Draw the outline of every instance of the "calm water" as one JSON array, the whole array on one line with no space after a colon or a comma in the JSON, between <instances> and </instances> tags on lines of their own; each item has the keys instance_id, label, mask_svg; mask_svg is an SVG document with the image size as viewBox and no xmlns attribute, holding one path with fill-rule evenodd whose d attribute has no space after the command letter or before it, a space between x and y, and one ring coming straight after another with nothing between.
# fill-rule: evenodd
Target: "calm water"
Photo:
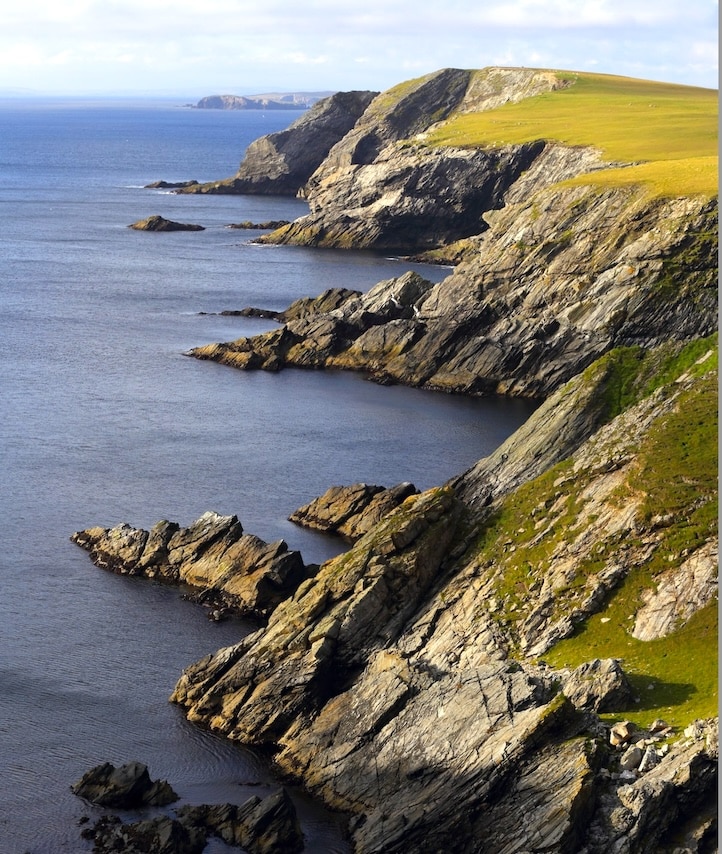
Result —
<instances>
[{"instance_id":1,"label":"calm water","mask_svg":"<svg viewBox=\"0 0 722 854\"><path fill-rule=\"evenodd\" d=\"M272 323L199 314L254 305L282 309L294 299L338 285L366 290L380 280L404 272L411 265L374 255L248 245L254 234L225 228L231 222L299 217L306 206L296 199L180 196L141 189L152 180L214 179L232 175L249 141L286 125L297 114L194 111L167 102L105 103L0 101L0 360L3 547L0 560L0 850L8 854L90 851L79 838L79 817L100 814L70 794L69 785L98 762L145 761L153 776L168 779L186 803L241 801L276 785L268 765L253 754L190 726L167 698L184 665L239 638L247 628L237 623L214 624L171 589L102 573L67 539L74 529L125 522L146 527L165 517L187 525L207 509L238 514L247 530L268 539L284 538L309 561L320 561L339 551L338 542L303 531L285 521L288 513L335 483L413 481L420 489L441 483L496 447L531 411L524 402L476 401L372 384L353 374L292 372L247 374L182 356L193 345L264 331ZM294 792L310 852L345 851L336 820L299 792ZM128 231L127 224L154 213L207 226L204 232L161 234ZM416 267L435 281L446 275L442 269ZM229 850L217 842L208 851Z\"/></svg>"}]
</instances>

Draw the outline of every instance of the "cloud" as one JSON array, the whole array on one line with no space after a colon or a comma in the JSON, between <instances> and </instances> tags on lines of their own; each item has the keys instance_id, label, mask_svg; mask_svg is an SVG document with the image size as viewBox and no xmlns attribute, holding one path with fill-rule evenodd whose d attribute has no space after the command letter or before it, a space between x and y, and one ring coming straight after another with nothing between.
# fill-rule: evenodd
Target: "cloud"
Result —
<instances>
[{"instance_id":1,"label":"cloud","mask_svg":"<svg viewBox=\"0 0 722 854\"><path fill-rule=\"evenodd\" d=\"M447 0L443 5L429 0L366 0L361 4L342 4L335 0L263 0L203 0L153 0L24 0L5 13L0 38L0 86L79 87L142 89L148 86L204 94L231 87L240 94L273 88L386 88L410 76L449 66L472 68L500 64L579 69L595 67L602 71L716 86L717 52L712 40L717 31L717 3L708 0L581 0Z\"/></svg>"}]
</instances>

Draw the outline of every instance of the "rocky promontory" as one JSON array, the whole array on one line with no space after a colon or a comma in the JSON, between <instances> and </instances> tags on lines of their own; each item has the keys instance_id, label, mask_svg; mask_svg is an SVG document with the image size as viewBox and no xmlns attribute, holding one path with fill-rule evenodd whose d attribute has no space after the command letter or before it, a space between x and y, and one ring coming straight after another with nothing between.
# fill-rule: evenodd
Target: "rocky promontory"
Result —
<instances>
[{"instance_id":1,"label":"rocky promontory","mask_svg":"<svg viewBox=\"0 0 722 854\"><path fill-rule=\"evenodd\" d=\"M187 528L166 520L159 522L149 531L122 524L112 528L93 528L73 533L71 540L89 552L92 560L97 566L120 574L135 575L188 586L194 590L199 600L213 606L213 613L236 612L264 616L294 591L313 569L305 566L299 552L290 550L283 540L270 544L253 535L244 533L241 523L235 515L225 516L209 511Z\"/></svg>"},{"instance_id":2,"label":"rocky promontory","mask_svg":"<svg viewBox=\"0 0 722 854\"><path fill-rule=\"evenodd\" d=\"M281 195L296 195L330 150L354 125L376 93L372 92L344 92L335 94L316 103L287 129L258 139L250 145L236 175L229 178L179 189L178 193L243 193Z\"/></svg>"},{"instance_id":3,"label":"rocky promontory","mask_svg":"<svg viewBox=\"0 0 722 854\"><path fill-rule=\"evenodd\" d=\"M450 487L409 496L342 555L330 561L273 612L266 628L186 669L173 694L192 720L242 743L277 747L276 762L331 806L354 814L350 832L357 851L442 851L452 837L461 852L529 851L590 852L659 850L685 826L705 840L715 831L709 817L716 788L717 732L714 720L683 732L649 720L621 731L595 716L598 710L623 715L666 687L651 678L629 681L618 661L585 660L580 666L552 666L539 658L582 625L612 626L626 650L634 623L615 625L656 590L655 574L670 573L680 587L697 584L684 615L668 603L671 621L659 621L665 656L684 638L707 632L713 619L716 540L714 472L676 457L687 479L683 488L668 460L666 472L656 474L655 459L676 435L695 435L698 414L714 403L716 376L713 344L684 369L679 347L624 364L632 405L615 415L620 403L611 395L620 372L601 363L551 397L547 408L533 415L526 434L551 444L555 430L570 415L569 398L589 401L558 465L548 457L536 466L536 446L513 438L488 469L489 482L507 485L490 494L477 467ZM670 379L649 393L649 380L662 363L679 365ZM673 518L660 518L671 488L679 507ZM694 442L694 449L712 441L712 420ZM579 383L588 383L593 391L580 397ZM590 640L589 652L610 642Z\"/></svg>"}]
</instances>

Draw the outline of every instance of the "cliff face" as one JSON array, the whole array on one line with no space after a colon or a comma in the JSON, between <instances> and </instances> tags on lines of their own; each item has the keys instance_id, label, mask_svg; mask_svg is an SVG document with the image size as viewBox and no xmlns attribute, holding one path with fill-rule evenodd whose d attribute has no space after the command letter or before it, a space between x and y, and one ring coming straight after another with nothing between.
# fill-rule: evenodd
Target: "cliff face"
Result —
<instances>
[{"instance_id":1,"label":"cliff face","mask_svg":"<svg viewBox=\"0 0 722 854\"><path fill-rule=\"evenodd\" d=\"M326 156L333 145L349 131L366 108L376 93L372 92L341 92L320 101L286 130L262 137L250 145L237 174L232 178L204 184L198 184L178 190L179 193L194 193L295 195Z\"/></svg>"},{"instance_id":2,"label":"cliff face","mask_svg":"<svg viewBox=\"0 0 722 854\"><path fill-rule=\"evenodd\" d=\"M692 425L714 412L716 385L714 344L685 369L677 366L672 380L645 394L662 361L673 361L680 348L657 356L654 368L640 353L623 369L633 404L612 418L620 369L601 363L553 396L527 427L527 441L510 442L486 471L496 490L470 513L484 479L478 468L458 480L456 494L448 487L409 497L343 555L327 563L272 614L267 628L187 668L172 695L193 720L244 743L278 745L277 763L333 806L353 813L352 836L358 852L424 852L453 849L471 852L657 850L690 819L701 837L710 832L703 816L715 789L717 748L715 725L700 725L668 747L646 727L625 738L595 717L594 710L622 712L638 703L639 681L630 689L616 661L595 661L578 668L541 665L537 657L585 622L607 623L657 597L657 638L670 637L673 645L693 620L696 633L715 607L716 540L714 472L690 462L714 435L713 418L700 433ZM585 423L568 442L564 462L533 477L538 448L567 417L571 398ZM678 482L671 461L665 473L656 472L657 458L680 431L690 438L689 450L672 455L685 472L686 486ZM646 603L633 623L618 629L625 645L645 618ZM664 590L691 588L682 613ZM669 477L677 514L663 519L658 511L671 503Z\"/></svg>"},{"instance_id":3,"label":"cliff face","mask_svg":"<svg viewBox=\"0 0 722 854\"><path fill-rule=\"evenodd\" d=\"M717 323L717 203L703 198L652 199L639 189L572 187L541 190L525 200L486 214L489 230L472 242L454 273L434 287L414 275L379 284L366 295L355 295L329 309L298 317L291 310L284 328L254 338L196 348L191 354L241 368L330 367L364 371L381 380L469 394L493 393L545 397L608 350L618 346L656 346L669 339L683 340L712 333Z\"/></svg>"}]
</instances>

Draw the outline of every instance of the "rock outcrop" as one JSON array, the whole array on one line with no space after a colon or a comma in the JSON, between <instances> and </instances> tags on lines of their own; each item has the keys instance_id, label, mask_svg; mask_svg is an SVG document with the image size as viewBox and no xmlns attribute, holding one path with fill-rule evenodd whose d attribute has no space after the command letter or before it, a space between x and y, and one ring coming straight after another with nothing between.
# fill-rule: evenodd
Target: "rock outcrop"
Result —
<instances>
[{"instance_id":1,"label":"rock outcrop","mask_svg":"<svg viewBox=\"0 0 722 854\"><path fill-rule=\"evenodd\" d=\"M353 127L376 93L359 91L337 93L318 102L287 129L258 139L250 145L236 175L230 178L180 189L180 193L252 194L271 195L296 195L327 155L330 149Z\"/></svg>"},{"instance_id":2,"label":"rock outcrop","mask_svg":"<svg viewBox=\"0 0 722 854\"><path fill-rule=\"evenodd\" d=\"M163 806L178 801L178 796L167 781L152 781L146 765L136 761L117 768L110 763L105 763L90 770L75 784L71 787L74 794L99 806L122 809L132 809L148 806Z\"/></svg>"},{"instance_id":3,"label":"rock outcrop","mask_svg":"<svg viewBox=\"0 0 722 854\"><path fill-rule=\"evenodd\" d=\"M352 542L367 533L387 515L411 495L417 494L418 490L410 483L402 483L390 488L361 483L348 486L330 487L325 493L292 513L289 520L305 527L329 533L335 533Z\"/></svg>"},{"instance_id":4,"label":"rock outcrop","mask_svg":"<svg viewBox=\"0 0 722 854\"><path fill-rule=\"evenodd\" d=\"M186 224L167 219L159 215L153 215L142 220L137 221L128 226L134 230L160 232L187 231L200 231L205 230L205 227L197 224Z\"/></svg>"},{"instance_id":5,"label":"rock outcrop","mask_svg":"<svg viewBox=\"0 0 722 854\"><path fill-rule=\"evenodd\" d=\"M296 854L304 850L303 838L293 803L285 789L281 789L263 799L254 796L240 806L232 804L191 806L181 807L177 812L180 822L205 829L206 833L219 838L229 845L241 847L250 854Z\"/></svg>"},{"instance_id":6,"label":"rock outcrop","mask_svg":"<svg viewBox=\"0 0 722 854\"><path fill-rule=\"evenodd\" d=\"M503 394L545 397L613 347L640 345L651 348L671 339L682 341L714 332L717 324L717 203L703 198L652 199L633 189L604 190L579 187L542 192L531 202L510 205L488 218L492 226L479 240L477 250L436 286L413 274L378 284L371 291L311 317L286 322L284 327L253 338L195 348L190 354L241 368L328 367L363 371L380 380L466 394Z\"/></svg>"},{"instance_id":7,"label":"rock outcrop","mask_svg":"<svg viewBox=\"0 0 722 854\"><path fill-rule=\"evenodd\" d=\"M213 606L215 612L231 611L265 616L281 601L291 594L310 573L298 552L290 550L283 540L269 544L254 535L245 534L237 517L207 512L186 529L169 521L160 521L149 531L122 524L112 528L98 527L76 532L71 537L72 541L88 551L96 566L121 574L135 575L188 585L197 591L199 600Z\"/></svg>"},{"instance_id":8,"label":"rock outcrop","mask_svg":"<svg viewBox=\"0 0 722 854\"><path fill-rule=\"evenodd\" d=\"M102 854L121 851L127 854L200 854L205 848L209 837L213 836L223 840L228 845L241 848L250 854L295 854L304 850L303 838L293 804L286 790L281 790L263 799L254 796L242 805L230 804L183 806L176 811L177 818L165 815L124 824L118 816L108 815L98 820L94 826L83 831L82 837L93 841L95 854Z\"/></svg>"}]
</instances>

